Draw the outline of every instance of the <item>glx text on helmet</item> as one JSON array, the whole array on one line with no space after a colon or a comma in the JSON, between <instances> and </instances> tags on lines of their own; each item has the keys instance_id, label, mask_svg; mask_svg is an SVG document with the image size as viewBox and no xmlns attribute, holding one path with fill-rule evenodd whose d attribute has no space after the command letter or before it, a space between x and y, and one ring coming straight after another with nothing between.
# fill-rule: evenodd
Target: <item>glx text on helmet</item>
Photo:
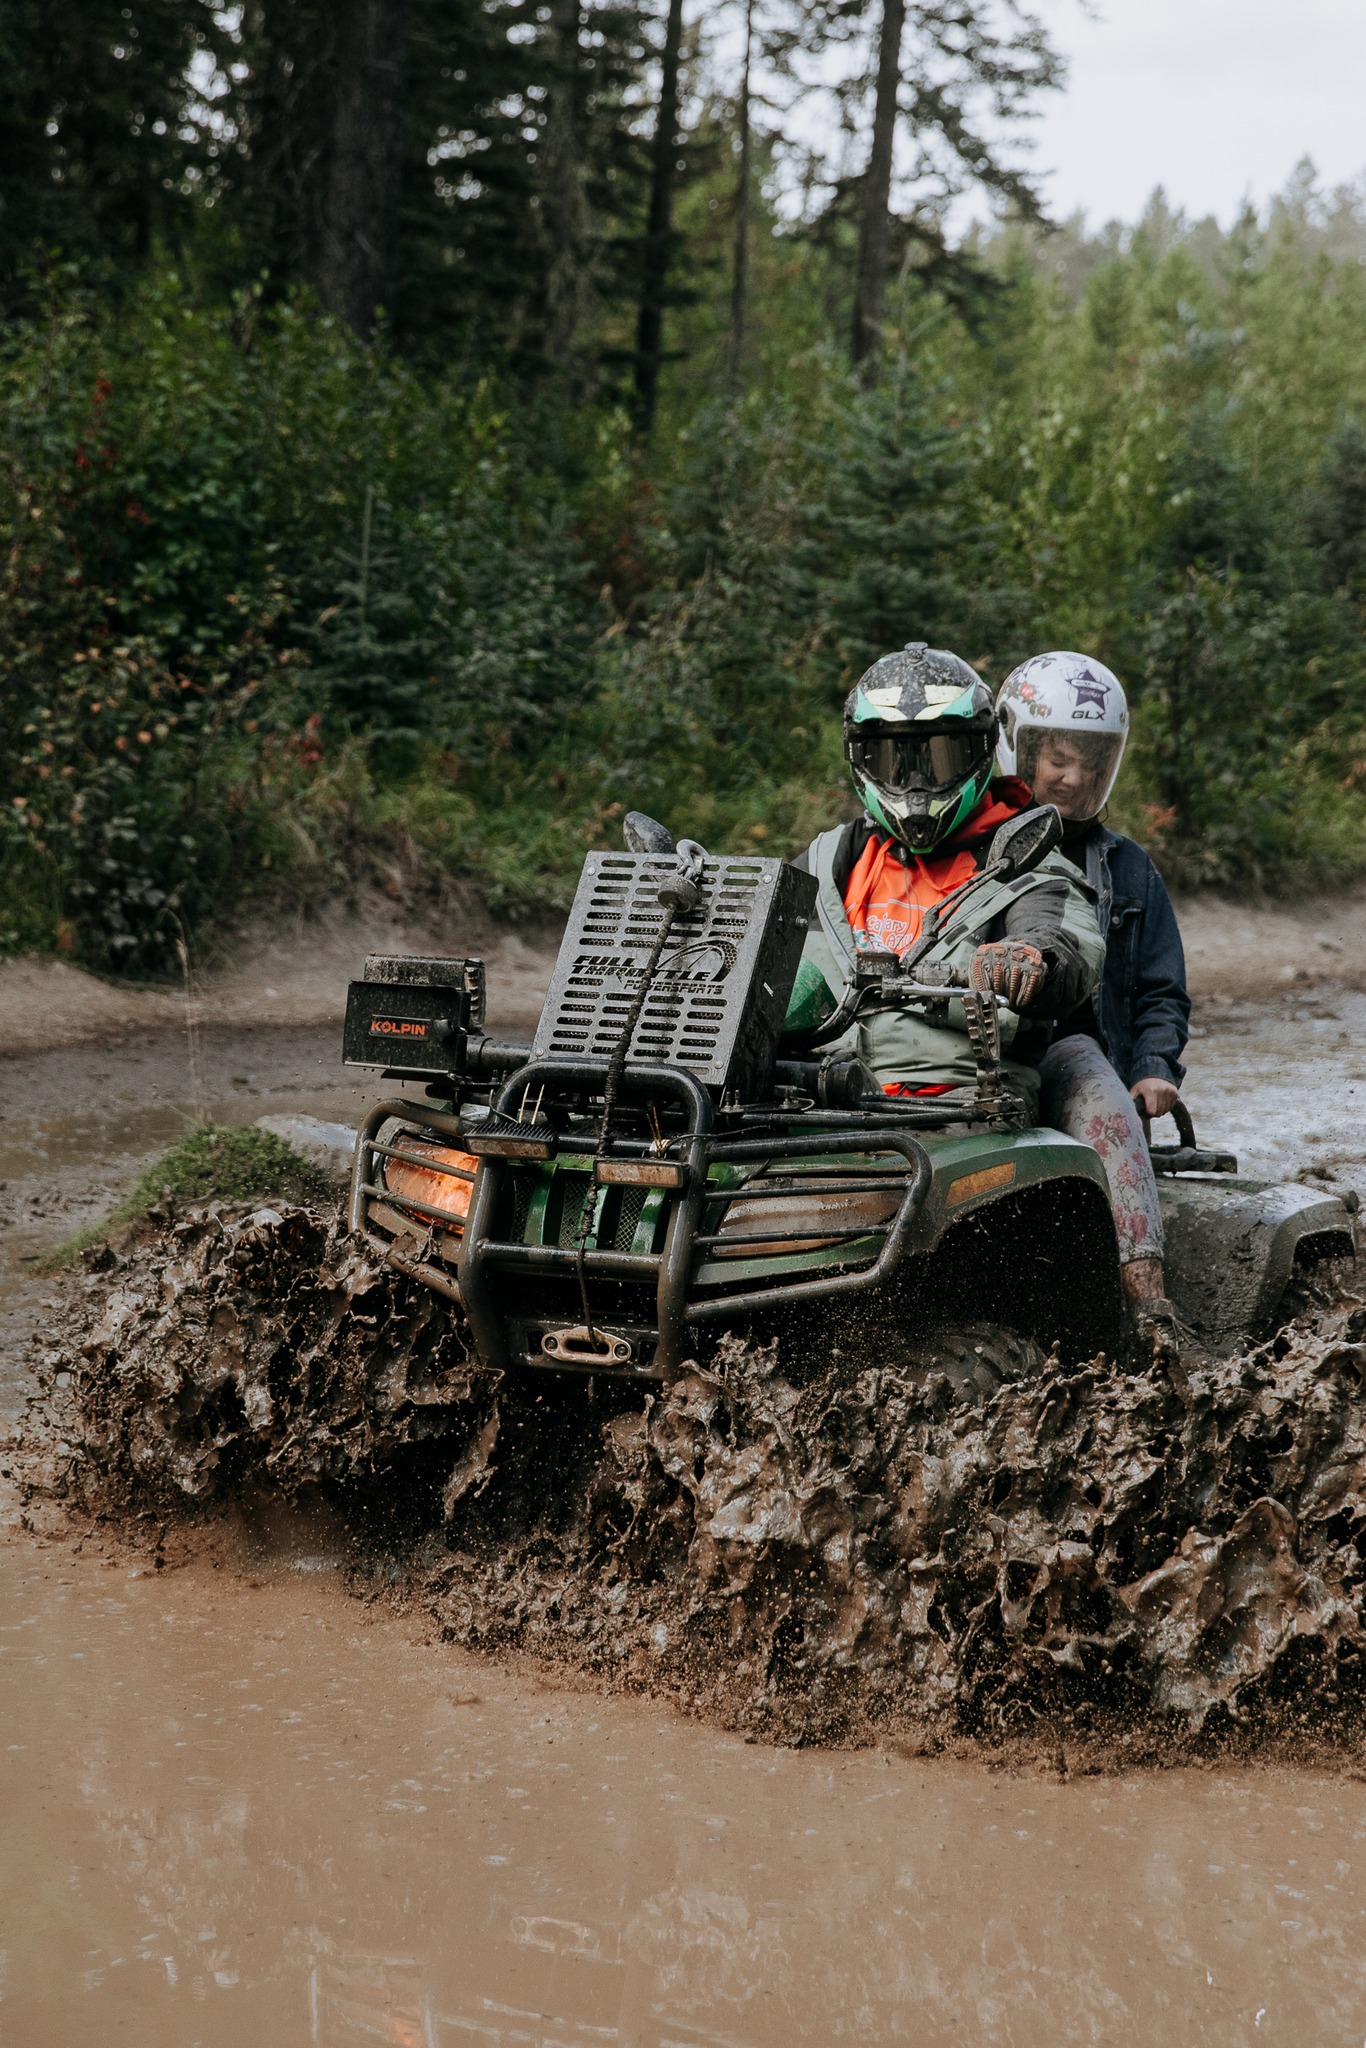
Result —
<instances>
[{"instance_id":1,"label":"glx text on helmet","mask_svg":"<svg viewBox=\"0 0 1366 2048\"><path fill-rule=\"evenodd\" d=\"M951 836L973 811L993 774L996 719L990 691L964 659L951 652L914 642L872 664L846 699L844 718L845 751L857 791L871 819L908 848L923 852Z\"/></svg>"},{"instance_id":2,"label":"glx text on helmet","mask_svg":"<svg viewBox=\"0 0 1366 2048\"><path fill-rule=\"evenodd\" d=\"M1097 816L1109 798L1120 766L1130 723L1123 689L1114 673L1101 662L1074 652L1056 651L1035 656L1010 672L997 697L999 732L996 759L1002 774L1019 776L1033 788L1041 752L1046 746L1072 758L1082 771L1078 794L1069 814L1078 819Z\"/></svg>"}]
</instances>

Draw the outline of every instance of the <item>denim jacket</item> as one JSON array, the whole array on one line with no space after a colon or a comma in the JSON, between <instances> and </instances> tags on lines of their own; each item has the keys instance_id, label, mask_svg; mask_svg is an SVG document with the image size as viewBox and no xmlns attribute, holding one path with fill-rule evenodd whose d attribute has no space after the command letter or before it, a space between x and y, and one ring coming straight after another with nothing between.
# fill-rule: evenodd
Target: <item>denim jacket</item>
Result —
<instances>
[{"instance_id":1,"label":"denim jacket","mask_svg":"<svg viewBox=\"0 0 1366 2048\"><path fill-rule=\"evenodd\" d=\"M1187 1041L1191 1003L1187 992L1184 954L1176 917L1165 885L1148 854L1132 840L1097 825L1085 841L1086 877L1097 895L1097 916L1107 944L1103 980L1093 1000L1100 1044L1127 1087L1143 1078L1160 1078L1180 1085L1186 1072L1180 1057Z\"/></svg>"}]
</instances>

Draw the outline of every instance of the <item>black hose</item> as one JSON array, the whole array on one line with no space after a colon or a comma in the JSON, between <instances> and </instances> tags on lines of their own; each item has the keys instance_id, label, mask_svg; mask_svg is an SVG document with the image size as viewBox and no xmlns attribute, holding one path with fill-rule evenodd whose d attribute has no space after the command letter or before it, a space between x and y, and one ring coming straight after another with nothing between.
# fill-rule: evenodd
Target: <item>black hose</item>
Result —
<instances>
[{"instance_id":1,"label":"black hose","mask_svg":"<svg viewBox=\"0 0 1366 2048\"><path fill-rule=\"evenodd\" d=\"M604 1085L603 1108L594 1162L604 1157L609 1146L613 1113L630 1046L672 928L678 904L664 903L661 928L641 975L640 981L621 1033L610 1058ZM591 1172L577 1236L575 1269L579 1288L585 1329L591 1342L597 1340L587 1295L585 1264L587 1239L596 1207L595 1190L596 1183Z\"/></svg>"}]
</instances>

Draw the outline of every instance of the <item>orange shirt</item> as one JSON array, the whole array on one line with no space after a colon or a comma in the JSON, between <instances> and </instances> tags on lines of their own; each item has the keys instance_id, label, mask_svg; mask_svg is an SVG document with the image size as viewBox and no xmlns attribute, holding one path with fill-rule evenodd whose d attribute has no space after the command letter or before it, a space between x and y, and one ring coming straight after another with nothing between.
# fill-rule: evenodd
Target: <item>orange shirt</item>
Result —
<instances>
[{"instance_id":1,"label":"orange shirt","mask_svg":"<svg viewBox=\"0 0 1366 2048\"><path fill-rule=\"evenodd\" d=\"M953 838L923 857L900 848L895 841L878 835L871 838L850 873L843 897L846 914L858 941L904 956L921 934L925 912L949 896L978 870L972 849L1033 801L1028 786L1014 778L997 778Z\"/></svg>"},{"instance_id":2,"label":"orange shirt","mask_svg":"<svg viewBox=\"0 0 1366 2048\"><path fill-rule=\"evenodd\" d=\"M931 854L928 859L905 853L893 840L879 837L870 840L850 874L844 897L846 913L857 940L902 956L915 943L922 931L925 911L940 903L978 870L971 851Z\"/></svg>"}]
</instances>

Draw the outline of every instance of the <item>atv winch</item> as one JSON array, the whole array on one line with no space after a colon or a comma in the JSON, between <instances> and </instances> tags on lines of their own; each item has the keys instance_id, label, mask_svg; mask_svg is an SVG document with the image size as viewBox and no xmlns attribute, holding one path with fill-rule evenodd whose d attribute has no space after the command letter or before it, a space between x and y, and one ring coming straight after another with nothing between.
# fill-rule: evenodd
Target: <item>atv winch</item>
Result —
<instances>
[{"instance_id":1,"label":"atv winch","mask_svg":"<svg viewBox=\"0 0 1366 2048\"><path fill-rule=\"evenodd\" d=\"M462 1310L473 1346L486 1364L659 1380L725 1330L775 1331L822 1321L828 1337L893 1359L938 1326L997 1322L1075 1358L1119 1347L1125 1334L1117 1249L1104 1169L1092 1148L1026 1120L1002 1075L996 998L918 976L919 956L869 955L836 1014L800 1042L780 1036L815 897L815 881L777 859L712 855L631 813L625 852L588 855L533 1043L487 1036L482 962L374 957L349 992L343 1057L425 1091L376 1104L358 1131L349 1220L388 1260ZM1336 1195L1239 1179L1231 1155L1201 1152L1185 1116L1179 1147L1154 1149L1168 1234L1169 1291L1205 1342L1222 1346L1272 1320L1297 1266L1353 1251L1353 1213ZM922 1098L885 1096L844 1038L865 1002L961 1015L976 1061L977 1085ZM1031 812L997 834L990 865L997 881L1026 876L1054 843L1056 812Z\"/></svg>"}]
</instances>

